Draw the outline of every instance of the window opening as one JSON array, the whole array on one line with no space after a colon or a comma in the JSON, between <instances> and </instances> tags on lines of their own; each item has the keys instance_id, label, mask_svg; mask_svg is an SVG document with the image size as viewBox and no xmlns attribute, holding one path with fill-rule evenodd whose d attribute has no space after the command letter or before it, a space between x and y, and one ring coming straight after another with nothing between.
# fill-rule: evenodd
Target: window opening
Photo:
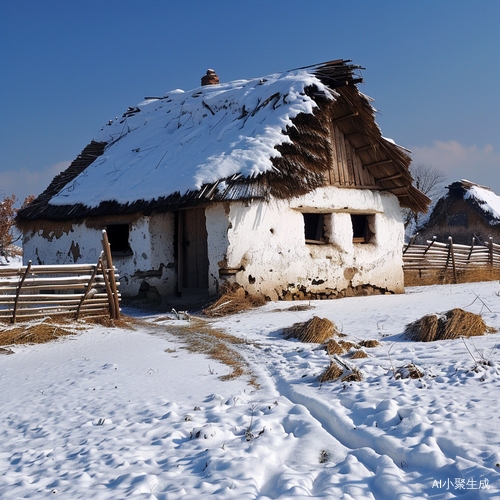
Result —
<instances>
[{"instance_id":1,"label":"window opening","mask_svg":"<svg viewBox=\"0 0 500 500\"><path fill-rule=\"evenodd\" d=\"M305 240L307 244L326 244L327 242L325 234L324 223L324 214L318 213L303 213L304 223L305 236Z\"/></svg>"},{"instance_id":2,"label":"window opening","mask_svg":"<svg viewBox=\"0 0 500 500\"><path fill-rule=\"evenodd\" d=\"M351 214L351 218L353 230L353 243L365 243L369 241L370 237L369 222L368 215L364 214Z\"/></svg>"},{"instance_id":3,"label":"window opening","mask_svg":"<svg viewBox=\"0 0 500 500\"><path fill-rule=\"evenodd\" d=\"M108 225L106 229L111 249L112 255L117 256L123 256L132 255L133 253L129 243L129 224L114 224L112 225Z\"/></svg>"}]
</instances>

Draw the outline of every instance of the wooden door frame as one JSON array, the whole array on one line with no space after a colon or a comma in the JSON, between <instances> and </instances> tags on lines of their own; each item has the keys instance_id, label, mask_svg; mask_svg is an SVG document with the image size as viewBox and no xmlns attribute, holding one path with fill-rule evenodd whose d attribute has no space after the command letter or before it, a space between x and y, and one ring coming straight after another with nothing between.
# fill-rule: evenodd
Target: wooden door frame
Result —
<instances>
[{"instance_id":1,"label":"wooden door frame","mask_svg":"<svg viewBox=\"0 0 500 500\"><path fill-rule=\"evenodd\" d=\"M178 277L177 282L177 288L179 293L208 293L209 288L208 281L208 270L209 266L207 264L207 286L202 288L191 288L184 286L184 264L185 266L184 258L185 258L183 245L184 235L185 214L189 210L205 210L205 207L192 207L194 208L189 208L177 210L176 213L175 226L177 242L177 254L178 258L177 273ZM207 236L207 263L209 263L208 258L208 233ZM206 231L206 216L204 211L205 221L205 233Z\"/></svg>"}]
</instances>

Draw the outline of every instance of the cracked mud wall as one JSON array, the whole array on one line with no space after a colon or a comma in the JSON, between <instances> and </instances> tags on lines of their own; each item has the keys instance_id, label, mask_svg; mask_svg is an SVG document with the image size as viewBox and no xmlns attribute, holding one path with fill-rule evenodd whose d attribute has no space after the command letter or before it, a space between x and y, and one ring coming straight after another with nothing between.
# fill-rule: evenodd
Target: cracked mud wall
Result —
<instances>
[{"instance_id":1,"label":"cracked mud wall","mask_svg":"<svg viewBox=\"0 0 500 500\"><path fill-rule=\"evenodd\" d=\"M243 286L248 292L264 294L274 300L302 292L335 296L346 290L371 290L403 293L402 249L404 230L398 199L390 193L375 191L326 187L304 196L285 201L257 202L247 205L243 203L232 203L227 217L226 236L228 248L224 256L223 265L230 269L242 269L229 278ZM307 213L316 212L330 214L325 219L325 231L328 241L326 245L309 245L305 241L303 212ZM354 243L351 214L368 214L371 237L368 243Z\"/></svg>"},{"instance_id":2,"label":"cracked mud wall","mask_svg":"<svg viewBox=\"0 0 500 500\"><path fill-rule=\"evenodd\" d=\"M109 224L129 224L129 243L132 254L124 256L113 255L113 262L120 275L120 290L124 296L137 296L142 286L152 287L162 296L171 295L176 292L177 272L174 251L174 235L175 221L173 212L149 216L128 218L122 217L103 218L76 223L62 223L59 228L53 223L39 224L31 230L25 231L23 239L23 259L25 266L30 259L35 265L55 264L96 263L102 250L102 230Z\"/></svg>"}]
</instances>

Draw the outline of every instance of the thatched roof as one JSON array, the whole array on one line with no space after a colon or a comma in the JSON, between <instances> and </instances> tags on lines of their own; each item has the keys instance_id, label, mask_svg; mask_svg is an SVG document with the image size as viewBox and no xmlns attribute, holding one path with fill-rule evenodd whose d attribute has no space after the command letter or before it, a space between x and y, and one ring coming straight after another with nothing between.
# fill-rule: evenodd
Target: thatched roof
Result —
<instances>
[{"instance_id":1,"label":"thatched roof","mask_svg":"<svg viewBox=\"0 0 500 500\"><path fill-rule=\"evenodd\" d=\"M500 224L500 197L489 188L472 182L467 180L459 180L445 187L449 190L446 195L439 199L428 220L421 229L431 228L437 224L442 219L446 217L449 209L459 200L463 200L470 208L470 210L476 213L489 225L495 226Z\"/></svg>"},{"instance_id":2,"label":"thatched roof","mask_svg":"<svg viewBox=\"0 0 500 500\"><path fill-rule=\"evenodd\" d=\"M342 59L259 79L205 86L190 92L174 91L161 98L152 98L125 113L120 120L104 127L67 170L56 176L46 190L29 206L18 213L17 223L43 219L59 221L85 217L169 210L224 200L286 198L307 193L323 185L332 165L331 124L335 123L375 182L371 186L352 184L348 187L388 190L398 197L402 206L425 212L430 200L413 186L408 168L411 161L407 150L382 137L370 99L358 91L356 84L361 82L360 67Z\"/></svg>"}]
</instances>

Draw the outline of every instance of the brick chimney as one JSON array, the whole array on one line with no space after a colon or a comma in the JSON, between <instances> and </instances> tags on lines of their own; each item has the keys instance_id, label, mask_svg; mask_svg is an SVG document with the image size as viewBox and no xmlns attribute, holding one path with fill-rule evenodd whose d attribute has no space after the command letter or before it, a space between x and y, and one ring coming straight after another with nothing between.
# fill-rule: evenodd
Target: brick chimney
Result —
<instances>
[{"instance_id":1,"label":"brick chimney","mask_svg":"<svg viewBox=\"0 0 500 500\"><path fill-rule=\"evenodd\" d=\"M219 84L219 77L218 77L213 69L208 69L206 75L201 78L201 85L204 86L210 85Z\"/></svg>"}]
</instances>

